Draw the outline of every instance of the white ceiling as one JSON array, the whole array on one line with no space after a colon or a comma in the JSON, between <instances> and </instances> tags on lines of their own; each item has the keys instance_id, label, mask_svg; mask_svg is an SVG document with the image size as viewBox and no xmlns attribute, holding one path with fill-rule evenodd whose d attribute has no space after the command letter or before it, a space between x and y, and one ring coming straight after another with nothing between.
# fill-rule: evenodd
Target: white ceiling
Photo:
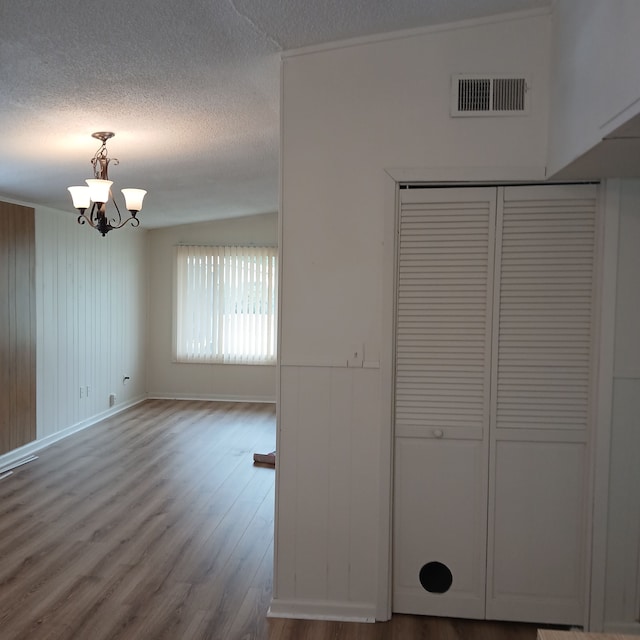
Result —
<instances>
[{"instance_id":1,"label":"white ceiling","mask_svg":"<svg viewBox=\"0 0 640 640\"><path fill-rule=\"evenodd\" d=\"M109 155L120 159L120 165L109 170L115 187L137 186L149 191L141 217L143 225L152 227L276 211L278 206L279 54L284 50L360 36L549 6L550 0L183 0L0 0L0 196L73 211L66 187L92 176L89 161L100 144L89 135L95 131L115 131L116 137L108 143Z\"/></svg>"}]
</instances>

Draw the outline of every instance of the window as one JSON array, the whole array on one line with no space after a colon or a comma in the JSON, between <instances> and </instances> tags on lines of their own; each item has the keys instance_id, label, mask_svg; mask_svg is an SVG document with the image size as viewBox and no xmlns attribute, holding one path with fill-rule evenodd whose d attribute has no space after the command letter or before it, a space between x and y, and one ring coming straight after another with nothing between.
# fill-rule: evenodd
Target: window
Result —
<instances>
[{"instance_id":1,"label":"window","mask_svg":"<svg viewBox=\"0 0 640 640\"><path fill-rule=\"evenodd\" d=\"M272 247L235 247L177 246L176 283L175 358L180 362L263 364L275 363L276 358L277 260L277 249Z\"/></svg>"}]
</instances>

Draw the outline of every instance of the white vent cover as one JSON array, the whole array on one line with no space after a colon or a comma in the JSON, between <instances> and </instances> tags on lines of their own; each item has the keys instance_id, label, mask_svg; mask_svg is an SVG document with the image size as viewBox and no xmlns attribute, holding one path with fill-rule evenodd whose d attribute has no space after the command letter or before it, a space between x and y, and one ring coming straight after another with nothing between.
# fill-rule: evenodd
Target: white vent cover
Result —
<instances>
[{"instance_id":1,"label":"white vent cover","mask_svg":"<svg viewBox=\"0 0 640 640\"><path fill-rule=\"evenodd\" d=\"M529 111L529 104L530 86L526 77L486 75L456 75L452 77L451 96L451 115L455 117L486 116L515 115L526 115Z\"/></svg>"}]
</instances>

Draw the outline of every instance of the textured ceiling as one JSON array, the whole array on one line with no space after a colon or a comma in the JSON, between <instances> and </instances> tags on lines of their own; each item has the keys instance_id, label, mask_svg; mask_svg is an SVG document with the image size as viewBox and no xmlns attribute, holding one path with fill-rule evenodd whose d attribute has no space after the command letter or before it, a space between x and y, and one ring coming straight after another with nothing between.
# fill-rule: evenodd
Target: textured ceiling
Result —
<instances>
[{"instance_id":1,"label":"textured ceiling","mask_svg":"<svg viewBox=\"0 0 640 640\"><path fill-rule=\"evenodd\" d=\"M547 6L550 0L213 0L0 0L0 196L72 211L66 187L91 177L89 160L100 144L89 136L93 131L115 131L116 137L108 143L109 155L120 159L120 165L109 171L115 187L137 186L149 191L141 219L149 227L276 211L278 202L279 54L284 50L354 37Z\"/></svg>"}]
</instances>

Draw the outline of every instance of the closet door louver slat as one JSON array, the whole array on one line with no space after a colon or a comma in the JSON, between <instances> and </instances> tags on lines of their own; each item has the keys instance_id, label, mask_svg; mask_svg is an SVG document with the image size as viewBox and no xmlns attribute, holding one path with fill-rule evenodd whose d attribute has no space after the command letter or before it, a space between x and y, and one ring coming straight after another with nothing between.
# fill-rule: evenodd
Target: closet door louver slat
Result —
<instances>
[{"instance_id":1,"label":"closet door louver slat","mask_svg":"<svg viewBox=\"0 0 640 640\"><path fill-rule=\"evenodd\" d=\"M399 255L397 289L396 360L396 436L408 430L414 435L417 430L463 428L475 430L477 438L481 438L488 418L487 393L487 359L489 355L493 239L495 219L495 190L457 190L454 195L435 190L429 193L430 202L412 202L417 192L404 192L399 230Z\"/></svg>"},{"instance_id":2,"label":"closet door louver slat","mask_svg":"<svg viewBox=\"0 0 640 640\"><path fill-rule=\"evenodd\" d=\"M534 189L506 189L502 211L501 270L499 277L499 314L496 426L500 429L534 428L539 429L587 429L592 339L591 330L596 205L595 188L581 187L575 198L567 197L576 187L555 187L557 196L547 199L539 192L545 187ZM584 189L594 192L592 198L583 198ZM537 392L534 397L530 393L534 388Z\"/></svg>"}]
</instances>

